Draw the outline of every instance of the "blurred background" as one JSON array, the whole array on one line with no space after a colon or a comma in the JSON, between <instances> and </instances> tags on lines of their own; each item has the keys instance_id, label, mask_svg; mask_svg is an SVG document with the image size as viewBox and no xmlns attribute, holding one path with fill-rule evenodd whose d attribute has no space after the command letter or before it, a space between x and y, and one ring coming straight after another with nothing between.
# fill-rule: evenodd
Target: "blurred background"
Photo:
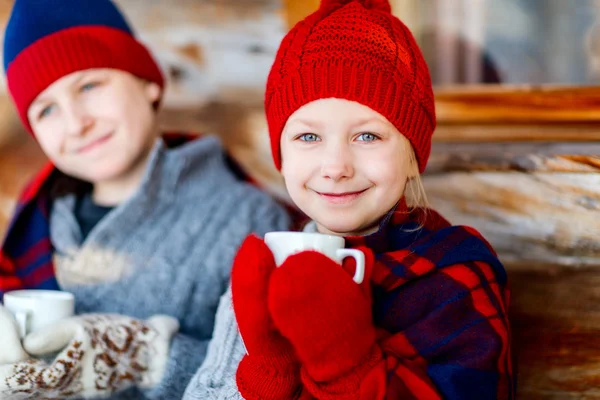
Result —
<instances>
[{"instance_id":1,"label":"blurred background","mask_svg":"<svg viewBox=\"0 0 600 400\"><path fill-rule=\"evenodd\" d=\"M421 46L432 73L438 118L431 160L424 180L431 204L453 222L474 225L490 240L507 266L512 292L511 314L519 379L519 397L526 399L600 399L600 161L600 0L391 0L393 11L410 27ZM276 196L287 198L279 176L271 164L262 105L266 77L282 36L296 22L318 7L318 0L116 0L142 39L153 51L169 79L161 120L165 130L187 130L218 135L243 167ZM45 161L35 142L22 129L2 83L0 87L0 237L4 232L21 187ZM0 25L3 29L13 1L0 0Z\"/></svg>"}]
</instances>

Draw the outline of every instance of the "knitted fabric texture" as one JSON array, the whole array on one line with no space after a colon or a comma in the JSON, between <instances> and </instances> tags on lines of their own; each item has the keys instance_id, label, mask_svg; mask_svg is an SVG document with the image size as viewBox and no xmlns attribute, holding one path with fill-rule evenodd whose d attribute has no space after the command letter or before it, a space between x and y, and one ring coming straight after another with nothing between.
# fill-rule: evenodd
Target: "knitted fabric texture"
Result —
<instances>
[{"instance_id":1,"label":"knitted fabric texture","mask_svg":"<svg viewBox=\"0 0 600 400\"><path fill-rule=\"evenodd\" d=\"M273 156L277 168L281 168L280 139L282 131L288 119L297 109L310 102L324 98L339 98L357 102L370 108L387 118L411 143L415 152L420 171L424 171L430 152L432 135L436 124L433 94L429 71L422 54L412 34L402 22L390 13L389 1L358 0L350 1L324 0L318 10L296 25L283 39L267 81L265 104Z\"/></svg>"}]
</instances>

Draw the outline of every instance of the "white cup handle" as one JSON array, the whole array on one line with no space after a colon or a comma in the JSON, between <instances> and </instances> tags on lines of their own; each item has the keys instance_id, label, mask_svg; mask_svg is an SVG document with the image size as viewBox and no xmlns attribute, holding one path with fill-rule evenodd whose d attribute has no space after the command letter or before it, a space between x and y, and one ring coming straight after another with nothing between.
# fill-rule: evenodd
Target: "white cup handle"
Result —
<instances>
[{"instance_id":1,"label":"white cup handle","mask_svg":"<svg viewBox=\"0 0 600 400\"><path fill-rule=\"evenodd\" d=\"M336 254L340 263L347 257L353 257L356 262L356 270L353 279L357 284L361 284L364 280L365 266L365 257L363 252L359 250L355 249L337 249Z\"/></svg>"},{"instance_id":2,"label":"white cup handle","mask_svg":"<svg viewBox=\"0 0 600 400\"><path fill-rule=\"evenodd\" d=\"M27 311L19 311L14 313L15 318L19 332L19 335L21 339L25 337L27 333L27 329L28 321L30 317L30 313Z\"/></svg>"}]
</instances>

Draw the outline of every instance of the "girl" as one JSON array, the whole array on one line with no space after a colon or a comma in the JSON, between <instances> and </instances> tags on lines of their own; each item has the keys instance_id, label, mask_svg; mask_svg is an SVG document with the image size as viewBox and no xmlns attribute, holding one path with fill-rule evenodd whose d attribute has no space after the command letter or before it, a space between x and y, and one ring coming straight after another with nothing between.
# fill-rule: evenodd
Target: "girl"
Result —
<instances>
[{"instance_id":1,"label":"girl","mask_svg":"<svg viewBox=\"0 0 600 400\"><path fill-rule=\"evenodd\" d=\"M275 164L281 169L289 193L295 204L313 220L304 230L346 237L347 246L361 248L367 254L367 277L361 286L353 283L352 273L318 252L307 251L291 256L277 269L272 254L261 239L249 236L236 256L232 274L232 299L237 325L248 352L244 352L230 308L220 309L215 335L221 339L211 344L207 361L187 390L187 399L381 399L508 399L514 397L506 273L488 243L472 227L452 226L433 209L407 206L407 194L424 200L419 176L427 165L435 123L434 101L429 73L421 53L408 28L392 15L387 0L323 0L320 9L295 26L282 42L267 83L265 104Z\"/></svg>"},{"instance_id":2,"label":"girl","mask_svg":"<svg viewBox=\"0 0 600 400\"><path fill-rule=\"evenodd\" d=\"M25 191L0 252L0 294L14 289L42 289L65 290L75 293L76 317L27 336L23 343L26 351L37 358L27 361L10 319L0 309L0 336L8 341L0 351L0 397L4 399L96 397L155 399L178 399L204 358L220 297L228 285L231 265L238 246L249 233L288 228L288 215L271 198L239 179L230 168L222 148L215 138L187 139L183 136L161 136L157 115L165 80L152 56L136 38L120 12L110 0L16 0L5 34L4 57L7 83L15 105L26 128L34 135L51 162ZM62 350L58 357L48 360L48 356Z\"/></svg>"}]
</instances>

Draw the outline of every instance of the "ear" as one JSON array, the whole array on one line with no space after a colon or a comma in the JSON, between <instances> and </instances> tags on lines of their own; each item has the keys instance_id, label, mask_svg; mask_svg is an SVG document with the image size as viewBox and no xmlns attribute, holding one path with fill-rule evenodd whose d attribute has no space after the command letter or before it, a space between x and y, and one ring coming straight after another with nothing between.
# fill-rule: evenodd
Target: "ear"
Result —
<instances>
[{"instance_id":1,"label":"ear","mask_svg":"<svg viewBox=\"0 0 600 400\"><path fill-rule=\"evenodd\" d=\"M146 96L150 103L154 103L158 101L160 98L162 93L162 89L161 88L157 83L153 82L145 82L145 92Z\"/></svg>"}]
</instances>

